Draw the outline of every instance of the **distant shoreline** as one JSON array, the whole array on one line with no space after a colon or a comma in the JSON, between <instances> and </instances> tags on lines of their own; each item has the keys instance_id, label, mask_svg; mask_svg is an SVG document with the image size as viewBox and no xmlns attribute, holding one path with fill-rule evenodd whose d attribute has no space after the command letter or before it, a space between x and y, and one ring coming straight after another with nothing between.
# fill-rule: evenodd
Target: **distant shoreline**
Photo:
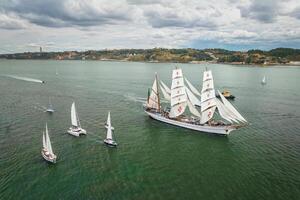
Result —
<instances>
[{"instance_id":1,"label":"distant shoreline","mask_svg":"<svg viewBox=\"0 0 300 200\"><path fill-rule=\"evenodd\" d=\"M98 51L92 50L79 52L77 51L51 52L30 52L7 54L0 54L0 59L32 60L81 60L86 61L90 60L95 61L136 62L153 63L179 63L202 64L222 64L239 65L274 66L279 65L288 66L286 65L295 66L300 65L300 49L282 48L273 49L269 51L255 50L250 50L246 52L240 51L231 51L223 49L205 49L201 50L197 49L173 49L155 48L153 49L125 49L103 50Z\"/></svg>"},{"instance_id":2,"label":"distant shoreline","mask_svg":"<svg viewBox=\"0 0 300 200\"><path fill-rule=\"evenodd\" d=\"M270 67L271 66L275 67L278 66L278 67L283 66L291 66L300 67L300 63L283 63L263 64L257 64L253 63L245 64L230 63L212 62L203 62L203 61L198 63L192 62L184 62L186 63L178 62L161 62L142 61L138 61L118 60L112 60L114 59L106 60L78 60L72 59L74 60L68 59L61 60L53 59L12 59L0 58L0 62L2 60L16 60L21 61L21 60L40 61L81 61L86 62L84 61L103 62L124 62L131 63L129 62L136 63L144 63L163 64L183 64L202 65L208 64L225 65L244 66L266 67Z\"/></svg>"}]
</instances>

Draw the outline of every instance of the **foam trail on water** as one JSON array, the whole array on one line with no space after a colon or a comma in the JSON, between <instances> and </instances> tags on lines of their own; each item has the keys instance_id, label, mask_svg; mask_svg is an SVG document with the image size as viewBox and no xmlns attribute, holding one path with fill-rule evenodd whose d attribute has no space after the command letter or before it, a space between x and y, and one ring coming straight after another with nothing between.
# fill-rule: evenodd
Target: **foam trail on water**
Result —
<instances>
[{"instance_id":1,"label":"foam trail on water","mask_svg":"<svg viewBox=\"0 0 300 200\"><path fill-rule=\"evenodd\" d=\"M41 83L46 83L44 81L37 79L30 78L26 77L22 77L13 75L6 75L6 77L8 77L20 80L32 82Z\"/></svg>"},{"instance_id":2,"label":"foam trail on water","mask_svg":"<svg viewBox=\"0 0 300 200\"><path fill-rule=\"evenodd\" d=\"M131 101L144 103L146 100L146 98L137 97L130 94L125 94L124 97L129 100Z\"/></svg>"},{"instance_id":3,"label":"foam trail on water","mask_svg":"<svg viewBox=\"0 0 300 200\"><path fill-rule=\"evenodd\" d=\"M123 96L125 97L125 98L132 101L136 102L145 103L147 99L148 98L133 96L128 94ZM162 99L161 98L161 103L169 103L169 101Z\"/></svg>"}]
</instances>

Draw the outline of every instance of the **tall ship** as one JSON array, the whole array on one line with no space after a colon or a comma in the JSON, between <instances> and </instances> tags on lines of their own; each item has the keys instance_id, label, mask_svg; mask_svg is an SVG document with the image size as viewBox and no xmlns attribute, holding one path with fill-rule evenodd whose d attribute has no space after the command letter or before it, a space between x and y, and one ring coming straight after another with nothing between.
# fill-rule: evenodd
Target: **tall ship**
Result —
<instances>
[{"instance_id":1,"label":"tall ship","mask_svg":"<svg viewBox=\"0 0 300 200\"><path fill-rule=\"evenodd\" d=\"M151 89L148 93L147 101L144 104L144 110L147 115L156 120L176 126L202 132L224 135L228 135L230 132L247 125L247 121L222 94L218 91L221 100L216 98L212 70L205 70L203 74L203 81L201 93L184 77L181 69L177 68L173 70L171 89L161 81L159 82L157 74L155 75L155 79ZM168 107L162 109L161 100L161 93L168 103ZM189 87L185 86L185 81L186 82Z\"/></svg>"}]
</instances>

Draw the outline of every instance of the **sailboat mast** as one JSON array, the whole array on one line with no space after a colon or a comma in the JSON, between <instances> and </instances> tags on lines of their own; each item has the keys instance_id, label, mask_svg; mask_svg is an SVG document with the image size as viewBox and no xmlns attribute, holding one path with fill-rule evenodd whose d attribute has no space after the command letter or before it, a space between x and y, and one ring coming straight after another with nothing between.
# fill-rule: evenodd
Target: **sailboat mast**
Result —
<instances>
[{"instance_id":1,"label":"sailboat mast","mask_svg":"<svg viewBox=\"0 0 300 200\"><path fill-rule=\"evenodd\" d=\"M74 102L75 111L78 124L78 127L82 127L81 126L79 118L75 105L75 104Z\"/></svg>"},{"instance_id":2,"label":"sailboat mast","mask_svg":"<svg viewBox=\"0 0 300 200\"><path fill-rule=\"evenodd\" d=\"M156 82L156 88L157 86L156 90L157 88L156 92L157 90L158 105L158 111L160 112L161 111L160 106L160 99L158 85L158 77L156 72L155 76Z\"/></svg>"}]
</instances>

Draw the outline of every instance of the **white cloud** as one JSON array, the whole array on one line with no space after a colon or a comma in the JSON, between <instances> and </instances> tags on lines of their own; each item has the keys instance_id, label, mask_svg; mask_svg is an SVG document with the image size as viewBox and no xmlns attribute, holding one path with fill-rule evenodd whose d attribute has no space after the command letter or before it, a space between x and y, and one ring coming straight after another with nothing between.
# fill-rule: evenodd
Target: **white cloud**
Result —
<instances>
[{"instance_id":1,"label":"white cloud","mask_svg":"<svg viewBox=\"0 0 300 200\"><path fill-rule=\"evenodd\" d=\"M13 14L0 13L0 29L10 29L14 30L19 29L24 29L26 26L27 25L25 21L21 19L17 16Z\"/></svg>"},{"instance_id":2,"label":"white cloud","mask_svg":"<svg viewBox=\"0 0 300 200\"><path fill-rule=\"evenodd\" d=\"M225 44L242 45L248 44L247 48L256 48L256 46L268 48L273 45L282 46L290 44L294 47L300 47L299 35L300 31L300 19L299 14L300 2L296 0L271 1L243 0L209 0L205 1L191 0L146 0L142 1L132 0L121 0L117 1L101 0L45 0L41 1L29 0L12 0L0 5L0 24L1 32L0 45L15 44L15 51L25 51L31 48L28 44L34 44L45 46L47 50L80 50L93 49L116 48L187 47L204 47L207 42L219 45Z\"/></svg>"}]
</instances>

